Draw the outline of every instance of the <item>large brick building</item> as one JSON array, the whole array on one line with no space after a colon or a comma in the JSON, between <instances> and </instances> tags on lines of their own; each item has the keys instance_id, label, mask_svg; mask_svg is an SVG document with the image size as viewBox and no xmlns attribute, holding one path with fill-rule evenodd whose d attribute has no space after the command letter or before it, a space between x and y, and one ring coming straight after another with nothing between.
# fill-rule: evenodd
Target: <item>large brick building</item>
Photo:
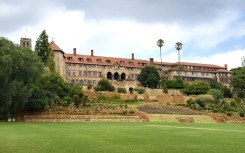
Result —
<instances>
[{"instance_id":1,"label":"large brick building","mask_svg":"<svg viewBox=\"0 0 245 153\"><path fill-rule=\"evenodd\" d=\"M212 78L217 78L218 81L224 84L229 84L231 72L227 70L227 65L221 66L214 65L210 64L190 63L185 62L175 63L162 62L162 65L160 62L156 62L151 58L148 60L143 60L135 59L133 52L131 58L120 58L101 56L96 56L92 49L90 55L84 55L76 54L76 48L73 49L73 54L68 54L64 52L52 41L49 47L54 51L55 59L55 68L58 73L68 82L75 84L97 84L97 82L103 78L114 80L135 80L145 66L154 65L161 71L168 71L167 76L170 79L176 79L180 75L184 81L191 81L198 80L207 81ZM178 69L179 65L181 65L181 70Z\"/></svg>"}]
</instances>

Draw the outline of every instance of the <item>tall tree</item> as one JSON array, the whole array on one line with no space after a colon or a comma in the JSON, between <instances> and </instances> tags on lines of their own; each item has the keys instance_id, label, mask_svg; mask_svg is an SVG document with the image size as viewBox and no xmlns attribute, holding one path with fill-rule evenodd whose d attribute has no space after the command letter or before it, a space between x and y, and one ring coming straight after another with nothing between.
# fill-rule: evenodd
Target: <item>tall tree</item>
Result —
<instances>
[{"instance_id":1,"label":"tall tree","mask_svg":"<svg viewBox=\"0 0 245 153\"><path fill-rule=\"evenodd\" d=\"M49 47L48 36L46 33L46 30L43 30L41 34L40 34L38 39L37 39L35 47L35 51L42 60L45 65L47 64L48 59L50 51L48 47Z\"/></svg>"},{"instance_id":2,"label":"tall tree","mask_svg":"<svg viewBox=\"0 0 245 153\"><path fill-rule=\"evenodd\" d=\"M231 80L231 84L233 87L234 93L235 93L241 98L245 98L245 67L240 67L236 68L230 70L234 73L231 74L233 74Z\"/></svg>"},{"instance_id":3,"label":"tall tree","mask_svg":"<svg viewBox=\"0 0 245 153\"><path fill-rule=\"evenodd\" d=\"M1 84L0 89L0 117L4 117L6 118L8 114L15 115L21 113L27 100L32 94L33 86L38 79L39 79L43 69L43 65L41 62L39 57L28 48L22 48L18 47L12 42L6 39L1 37L0 40L0 84Z\"/></svg>"},{"instance_id":4,"label":"tall tree","mask_svg":"<svg viewBox=\"0 0 245 153\"><path fill-rule=\"evenodd\" d=\"M154 67L149 66L145 67L145 68L141 70L141 72L138 77L138 80L141 84L142 85L146 87L152 88L156 88L159 83L160 79L160 76L157 69Z\"/></svg>"},{"instance_id":5,"label":"tall tree","mask_svg":"<svg viewBox=\"0 0 245 153\"><path fill-rule=\"evenodd\" d=\"M179 63L178 70L179 68L178 72L178 76L180 76L180 71L181 67L180 62L180 50L182 49L182 45L184 45L180 42L177 42L175 46L176 50L178 50L178 65Z\"/></svg>"}]
</instances>

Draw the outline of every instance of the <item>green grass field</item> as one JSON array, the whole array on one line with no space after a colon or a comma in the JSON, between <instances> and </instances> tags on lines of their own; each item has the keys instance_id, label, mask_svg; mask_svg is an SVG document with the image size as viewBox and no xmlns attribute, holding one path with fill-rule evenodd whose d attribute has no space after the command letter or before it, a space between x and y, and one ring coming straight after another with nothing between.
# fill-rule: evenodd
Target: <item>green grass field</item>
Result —
<instances>
[{"instance_id":1,"label":"green grass field","mask_svg":"<svg viewBox=\"0 0 245 153\"><path fill-rule=\"evenodd\" d=\"M245 125L240 124L216 124L166 123L162 122L136 123L12 123L0 122L0 153L245 153Z\"/></svg>"}]
</instances>

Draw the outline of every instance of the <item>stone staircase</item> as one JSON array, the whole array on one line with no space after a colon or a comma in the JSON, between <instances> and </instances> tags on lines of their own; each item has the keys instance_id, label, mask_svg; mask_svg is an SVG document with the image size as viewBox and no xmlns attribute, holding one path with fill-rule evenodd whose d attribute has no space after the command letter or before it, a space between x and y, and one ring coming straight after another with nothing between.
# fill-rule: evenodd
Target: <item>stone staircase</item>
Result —
<instances>
[{"instance_id":1,"label":"stone staircase","mask_svg":"<svg viewBox=\"0 0 245 153\"><path fill-rule=\"evenodd\" d=\"M125 116L107 115L59 115L52 115L41 114L37 115L24 115L24 121L27 122L142 122L145 121L138 116Z\"/></svg>"}]
</instances>

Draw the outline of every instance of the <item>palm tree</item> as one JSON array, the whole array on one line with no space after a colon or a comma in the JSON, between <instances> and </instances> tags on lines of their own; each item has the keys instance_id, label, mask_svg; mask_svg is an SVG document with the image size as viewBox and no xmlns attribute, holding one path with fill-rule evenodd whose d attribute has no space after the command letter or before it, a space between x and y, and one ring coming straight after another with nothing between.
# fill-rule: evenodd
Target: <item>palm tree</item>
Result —
<instances>
[{"instance_id":1,"label":"palm tree","mask_svg":"<svg viewBox=\"0 0 245 153\"><path fill-rule=\"evenodd\" d=\"M157 42L158 47L160 47L160 51L161 65L161 70L162 68L162 60L161 47L163 46L164 42L165 41L161 39L160 38Z\"/></svg>"},{"instance_id":2,"label":"palm tree","mask_svg":"<svg viewBox=\"0 0 245 153\"><path fill-rule=\"evenodd\" d=\"M176 50L178 50L178 61L179 65L178 76L180 76L180 50L182 49L182 45L184 45L180 42L177 42L175 46Z\"/></svg>"}]
</instances>

